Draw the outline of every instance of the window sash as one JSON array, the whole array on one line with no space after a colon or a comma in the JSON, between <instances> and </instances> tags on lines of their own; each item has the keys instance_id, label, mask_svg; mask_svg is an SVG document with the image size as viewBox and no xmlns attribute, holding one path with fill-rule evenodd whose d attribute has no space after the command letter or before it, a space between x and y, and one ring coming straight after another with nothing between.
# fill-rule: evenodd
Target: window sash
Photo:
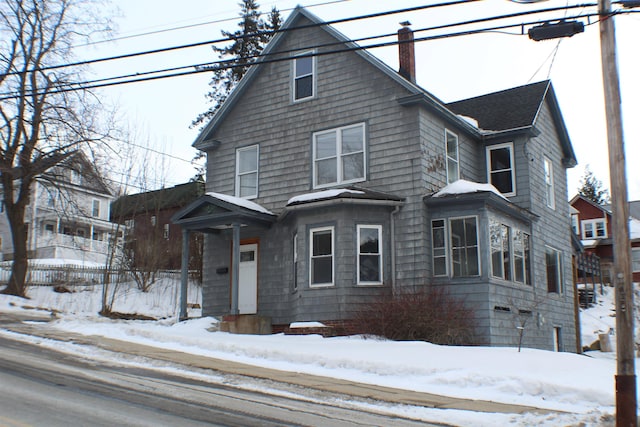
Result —
<instances>
[{"instance_id":1,"label":"window sash","mask_svg":"<svg viewBox=\"0 0 640 427\"><path fill-rule=\"evenodd\" d=\"M488 182L498 189L504 196L512 196L516 194L514 165L513 146L511 143L506 143L487 147L487 160Z\"/></svg>"},{"instance_id":2,"label":"window sash","mask_svg":"<svg viewBox=\"0 0 640 427\"><path fill-rule=\"evenodd\" d=\"M490 221L490 228L491 253L492 261L492 276L506 280L511 280L511 258L510 227L495 221Z\"/></svg>"},{"instance_id":3,"label":"window sash","mask_svg":"<svg viewBox=\"0 0 640 427\"><path fill-rule=\"evenodd\" d=\"M556 293L560 294L563 293L562 261L561 254L559 251L547 246L545 253L545 259L547 282L547 291L550 293Z\"/></svg>"},{"instance_id":4,"label":"window sash","mask_svg":"<svg viewBox=\"0 0 640 427\"><path fill-rule=\"evenodd\" d=\"M582 238L585 239L606 238L607 236L606 223L605 219L597 218L598 219L582 220Z\"/></svg>"},{"instance_id":5,"label":"window sash","mask_svg":"<svg viewBox=\"0 0 640 427\"><path fill-rule=\"evenodd\" d=\"M445 142L446 164L447 184L457 181L459 178L459 155L458 157L459 143L458 136L452 132L445 129Z\"/></svg>"},{"instance_id":6,"label":"window sash","mask_svg":"<svg viewBox=\"0 0 640 427\"><path fill-rule=\"evenodd\" d=\"M546 201L548 207L555 209L555 192L553 180L553 169L551 161L545 157L544 162L545 191Z\"/></svg>"},{"instance_id":7,"label":"window sash","mask_svg":"<svg viewBox=\"0 0 640 427\"><path fill-rule=\"evenodd\" d=\"M325 286L334 286L333 264L334 242L334 231L333 227L324 227L310 230L310 266L309 270L310 276L310 287Z\"/></svg>"},{"instance_id":8,"label":"window sash","mask_svg":"<svg viewBox=\"0 0 640 427\"><path fill-rule=\"evenodd\" d=\"M247 198L256 198L258 193L258 185L259 145L254 145L252 146L240 148L236 150L236 197Z\"/></svg>"},{"instance_id":9,"label":"window sash","mask_svg":"<svg viewBox=\"0 0 640 427\"><path fill-rule=\"evenodd\" d=\"M447 249L446 245L447 239L446 232L445 221L441 219L432 220L432 256L433 276L448 276L447 261Z\"/></svg>"},{"instance_id":10,"label":"window sash","mask_svg":"<svg viewBox=\"0 0 640 427\"><path fill-rule=\"evenodd\" d=\"M640 272L640 248L632 248L631 257L632 255L632 271L635 272Z\"/></svg>"},{"instance_id":11,"label":"window sash","mask_svg":"<svg viewBox=\"0 0 640 427\"><path fill-rule=\"evenodd\" d=\"M464 217L466 218L449 219L450 240L452 277L469 277L480 275L479 262L477 224L477 217Z\"/></svg>"},{"instance_id":12,"label":"window sash","mask_svg":"<svg viewBox=\"0 0 640 427\"><path fill-rule=\"evenodd\" d=\"M100 201L98 200L93 200L92 203L92 215L94 218L98 218L100 215Z\"/></svg>"},{"instance_id":13,"label":"window sash","mask_svg":"<svg viewBox=\"0 0 640 427\"><path fill-rule=\"evenodd\" d=\"M382 226L376 225L358 225L357 230L358 280L358 284L383 284L382 243Z\"/></svg>"},{"instance_id":14,"label":"window sash","mask_svg":"<svg viewBox=\"0 0 640 427\"><path fill-rule=\"evenodd\" d=\"M366 163L365 148L365 130L364 123L348 126L315 133L313 137L313 170L314 188L320 188L342 183L351 183L365 180Z\"/></svg>"},{"instance_id":15,"label":"window sash","mask_svg":"<svg viewBox=\"0 0 640 427\"><path fill-rule=\"evenodd\" d=\"M315 87L314 77L315 71L315 57L311 56L300 57L294 58L293 73L293 97L294 101L298 101L314 97ZM310 51L300 54L303 55L308 55L314 53Z\"/></svg>"}]
</instances>

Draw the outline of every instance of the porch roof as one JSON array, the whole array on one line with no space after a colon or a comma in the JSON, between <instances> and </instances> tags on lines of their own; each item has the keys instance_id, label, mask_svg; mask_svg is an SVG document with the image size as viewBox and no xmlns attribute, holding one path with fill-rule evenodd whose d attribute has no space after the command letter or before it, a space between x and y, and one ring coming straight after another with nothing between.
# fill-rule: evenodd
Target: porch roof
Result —
<instances>
[{"instance_id":1,"label":"porch roof","mask_svg":"<svg viewBox=\"0 0 640 427\"><path fill-rule=\"evenodd\" d=\"M215 193L207 193L171 216L171 221L185 229L192 231L209 232L229 228L236 224L245 226L250 225L265 227L269 227L276 221L277 216L254 202L232 196Z\"/></svg>"}]
</instances>

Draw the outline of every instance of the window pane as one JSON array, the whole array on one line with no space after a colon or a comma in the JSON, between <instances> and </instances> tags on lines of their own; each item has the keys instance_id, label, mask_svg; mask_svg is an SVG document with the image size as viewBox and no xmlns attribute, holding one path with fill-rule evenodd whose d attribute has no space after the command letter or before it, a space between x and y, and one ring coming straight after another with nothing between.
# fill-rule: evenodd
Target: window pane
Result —
<instances>
[{"instance_id":1,"label":"window pane","mask_svg":"<svg viewBox=\"0 0 640 427\"><path fill-rule=\"evenodd\" d=\"M635 272L639 272L640 270L640 248L636 249L632 249L632 271Z\"/></svg>"},{"instance_id":2,"label":"window pane","mask_svg":"<svg viewBox=\"0 0 640 427\"><path fill-rule=\"evenodd\" d=\"M457 181L459 177L458 164L458 163L451 160L452 159L447 159L447 182L450 183Z\"/></svg>"},{"instance_id":3,"label":"window pane","mask_svg":"<svg viewBox=\"0 0 640 427\"><path fill-rule=\"evenodd\" d=\"M530 238L528 234L523 234L523 241L524 251L525 263L524 261L525 269L525 284L531 284L531 279L530 274L531 270L530 263Z\"/></svg>"},{"instance_id":4,"label":"window pane","mask_svg":"<svg viewBox=\"0 0 640 427\"><path fill-rule=\"evenodd\" d=\"M467 218L463 221L465 221L465 234L466 238L465 241L467 246L476 246L477 242L476 222L474 218Z\"/></svg>"},{"instance_id":5,"label":"window pane","mask_svg":"<svg viewBox=\"0 0 640 427\"><path fill-rule=\"evenodd\" d=\"M299 57L301 58L296 58L295 62L296 72L295 74L296 78L310 74L312 74L313 68L313 57Z\"/></svg>"},{"instance_id":6,"label":"window pane","mask_svg":"<svg viewBox=\"0 0 640 427\"><path fill-rule=\"evenodd\" d=\"M257 151L257 147L252 148L238 151L239 155L238 168L240 173L248 172L257 170L258 164Z\"/></svg>"},{"instance_id":7,"label":"window pane","mask_svg":"<svg viewBox=\"0 0 640 427\"><path fill-rule=\"evenodd\" d=\"M332 235L330 230L324 231L314 232L313 237L313 256L326 255L331 255L332 245L331 239Z\"/></svg>"},{"instance_id":8,"label":"window pane","mask_svg":"<svg viewBox=\"0 0 640 427\"><path fill-rule=\"evenodd\" d=\"M337 174L336 163L334 159L329 159L316 162L316 184L319 185L333 183L337 182Z\"/></svg>"},{"instance_id":9,"label":"window pane","mask_svg":"<svg viewBox=\"0 0 640 427\"><path fill-rule=\"evenodd\" d=\"M364 177L364 157L362 153L354 154L342 157L343 175L343 181L347 181L362 178Z\"/></svg>"},{"instance_id":10,"label":"window pane","mask_svg":"<svg viewBox=\"0 0 640 427\"><path fill-rule=\"evenodd\" d=\"M491 184L495 186L501 193L507 194L513 192L512 179L511 171L504 171L500 172L491 172Z\"/></svg>"},{"instance_id":11,"label":"window pane","mask_svg":"<svg viewBox=\"0 0 640 427\"><path fill-rule=\"evenodd\" d=\"M321 159L336 156L336 135L334 132L316 135L316 139L315 154L316 159Z\"/></svg>"},{"instance_id":12,"label":"window pane","mask_svg":"<svg viewBox=\"0 0 640 427\"><path fill-rule=\"evenodd\" d=\"M447 139L446 144L447 156L455 160L459 159L458 158L458 140L456 136L448 132L447 133Z\"/></svg>"},{"instance_id":13,"label":"window pane","mask_svg":"<svg viewBox=\"0 0 640 427\"><path fill-rule=\"evenodd\" d=\"M561 273L559 252L555 250L550 248L546 248L546 257L545 255L546 264L547 280L548 292L559 293L561 292L561 286L562 280Z\"/></svg>"},{"instance_id":14,"label":"window pane","mask_svg":"<svg viewBox=\"0 0 640 427\"><path fill-rule=\"evenodd\" d=\"M446 259L443 257L436 257L438 258L434 258L434 276L441 276L446 275Z\"/></svg>"},{"instance_id":15,"label":"window pane","mask_svg":"<svg viewBox=\"0 0 640 427\"><path fill-rule=\"evenodd\" d=\"M479 274L478 259L477 248L473 247L474 248L466 248L466 261L465 266L466 270L464 276L475 276Z\"/></svg>"},{"instance_id":16,"label":"window pane","mask_svg":"<svg viewBox=\"0 0 640 427\"><path fill-rule=\"evenodd\" d=\"M379 233L377 228L366 228L362 227L360 230L360 242L359 242L361 254L379 254Z\"/></svg>"},{"instance_id":17,"label":"window pane","mask_svg":"<svg viewBox=\"0 0 640 427\"><path fill-rule=\"evenodd\" d=\"M312 269L311 275L313 284L332 283L332 256L325 257L312 259L311 267Z\"/></svg>"},{"instance_id":18,"label":"window pane","mask_svg":"<svg viewBox=\"0 0 640 427\"><path fill-rule=\"evenodd\" d=\"M477 248L477 227L475 218L466 218L462 219L456 219L450 221L452 249L452 261L453 275L457 277L478 275L479 271Z\"/></svg>"},{"instance_id":19,"label":"window pane","mask_svg":"<svg viewBox=\"0 0 640 427\"><path fill-rule=\"evenodd\" d=\"M240 185L240 190L239 197L245 197L255 195L257 194L257 173L249 173L239 177Z\"/></svg>"},{"instance_id":20,"label":"window pane","mask_svg":"<svg viewBox=\"0 0 640 427\"><path fill-rule=\"evenodd\" d=\"M360 272L359 281L364 282L380 282L380 255L360 255L360 265L359 270Z\"/></svg>"},{"instance_id":21,"label":"window pane","mask_svg":"<svg viewBox=\"0 0 640 427\"><path fill-rule=\"evenodd\" d=\"M346 154L363 151L363 132L362 127L358 126L358 127L349 128L342 130L342 153Z\"/></svg>"},{"instance_id":22,"label":"window pane","mask_svg":"<svg viewBox=\"0 0 640 427\"><path fill-rule=\"evenodd\" d=\"M435 224L434 222L433 235L433 247L436 248L444 248L445 246L445 237L444 228L436 228Z\"/></svg>"},{"instance_id":23,"label":"window pane","mask_svg":"<svg viewBox=\"0 0 640 427\"><path fill-rule=\"evenodd\" d=\"M313 77L311 75L296 79L295 84L295 99L300 99L309 97L313 96Z\"/></svg>"},{"instance_id":24,"label":"window pane","mask_svg":"<svg viewBox=\"0 0 640 427\"><path fill-rule=\"evenodd\" d=\"M510 148L505 147L505 148L494 149L490 151L490 166L492 171L508 169L512 168L511 167L511 163Z\"/></svg>"}]
</instances>

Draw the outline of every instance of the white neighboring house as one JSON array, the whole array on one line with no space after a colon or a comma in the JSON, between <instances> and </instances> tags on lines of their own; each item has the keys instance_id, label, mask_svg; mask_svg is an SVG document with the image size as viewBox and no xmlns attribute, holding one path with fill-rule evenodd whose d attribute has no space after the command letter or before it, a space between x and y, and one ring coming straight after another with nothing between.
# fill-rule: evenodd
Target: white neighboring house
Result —
<instances>
[{"instance_id":1,"label":"white neighboring house","mask_svg":"<svg viewBox=\"0 0 640 427\"><path fill-rule=\"evenodd\" d=\"M25 222L27 226L27 246L30 259L61 259L104 264L107 259L113 226L109 220L111 203L114 198L113 194L105 184L95 168L82 153L78 153L68 159L63 163L52 168L36 179L32 188L31 199L25 214ZM3 260L11 260L13 256L13 246L7 218L4 212L0 217L0 241Z\"/></svg>"}]
</instances>

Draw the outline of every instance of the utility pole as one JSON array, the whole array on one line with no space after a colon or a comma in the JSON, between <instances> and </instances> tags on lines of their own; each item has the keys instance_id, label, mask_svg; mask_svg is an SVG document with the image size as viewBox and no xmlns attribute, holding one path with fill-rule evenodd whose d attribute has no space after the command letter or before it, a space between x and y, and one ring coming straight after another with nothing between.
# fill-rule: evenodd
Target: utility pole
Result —
<instances>
[{"instance_id":1,"label":"utility pole","mask_svg":"<svg viewBox=\"0 0 640 427\"><path fill-rule=\"evenodd\" d=\"M614 276L616 315L617 371L615 378L616 396L616 427L637 427L637 406L634 349L633 288L632 290L631 260L628 219L629 215L621 108L621 101L617 66L614 19L611 13L611 0L599 0L599 20L605 105L607 129L612 209L612 220L614 263Z\"/></svg>"}]
</instances>

